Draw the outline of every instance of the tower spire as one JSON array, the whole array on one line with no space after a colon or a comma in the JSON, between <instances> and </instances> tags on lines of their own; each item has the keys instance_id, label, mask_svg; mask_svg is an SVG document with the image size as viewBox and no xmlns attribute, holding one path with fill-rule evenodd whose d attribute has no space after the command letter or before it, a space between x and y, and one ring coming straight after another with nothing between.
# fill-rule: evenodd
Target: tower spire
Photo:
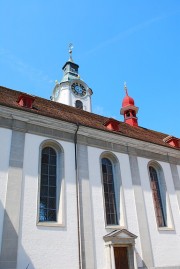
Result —
<instances>
[{"instance_id":1,"label":"tower spire","mask_svg":"<svg viewBox=\"0 0 180 269\"><path fill-rule=\"evenodd\" d=\"M138 107L135 106L134 99L128 95L128 91L127 86L125 81L124 84L124 88L126 95L123 100L122 105L122 107L119 114L124 115L124 122L132 126L138 126L138 120L136 115L138 111Z\"/></svg>"},{"instance_id":2,"label":"tower spire","mask_svg":"<svg viewBox=\"0 0 180 269\"><path fill-rule=\"evenodd\" d=\"M128 91L126 82L124 82L124 89L127 96L128 96Z\"/></svg>"},{"instance_id":3,"label":"tower spire","mask_svg":"<svg viewBox=\"0 0 180 269\"><path fill-rule=\"evenodd\" d=\"M73 62L72 55L73 44L71 42L69 45L69 61Z\"/></svg>"},{"instance_id":4,"label":"tower spire","mask_svg":"<svg viewBox=\"0 0 180 269\"><path fill-rule=\"evenodd\" d=\"M63 76L60 82L56 81L56 84L53 90L52 96L51 100L81 109L91 112L91 96L93 93L91 89L88 86L80 77L78 71L79 66L72 60L73 45L71 42L68 46L69 58L62 68L63 72Z\"/></svg>"}]
</instances>

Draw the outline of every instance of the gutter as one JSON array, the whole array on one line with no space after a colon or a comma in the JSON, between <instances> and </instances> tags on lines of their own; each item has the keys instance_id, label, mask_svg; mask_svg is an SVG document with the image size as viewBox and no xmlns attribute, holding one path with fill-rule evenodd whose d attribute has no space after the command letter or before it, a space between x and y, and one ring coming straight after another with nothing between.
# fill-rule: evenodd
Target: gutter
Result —
<instances>
[{"instance_id":1,"label":"gutter","mask_svg":"<svg viewBox=\"0 0 180 269\"><path fill-rule=\"evenodd\" d=\"M76 130L74 134L74 143L75 161L75 171L76 189L76 193L77 211L77 225L78 243L78 251L79 265L79 269L82 269L82 253L81 236L80 218L80 196L79 185L78 168L78 164L77 147L77 135L79 128L79 123L76 123Z\"/></svg>"}]
</instances>

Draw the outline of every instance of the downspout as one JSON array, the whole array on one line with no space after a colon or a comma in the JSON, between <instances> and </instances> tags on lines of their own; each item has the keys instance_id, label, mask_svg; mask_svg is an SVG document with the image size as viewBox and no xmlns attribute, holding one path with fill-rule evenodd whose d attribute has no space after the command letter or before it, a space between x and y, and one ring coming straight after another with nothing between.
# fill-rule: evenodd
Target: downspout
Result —
<instances>
[{"instance_id":1,"label":"downspout","mask_svg":"<svg viewBox=\"0 0 180 269\"><path fill-rule=\"evenodd\" d=\"M79 269L82 269L82 259L81 242L81 235L80 218L80 197L79 186L78 169L78 165L77 148L77 135L79 128L79 123L76 123L76 128L77 126L74 136L74 143L75 161L75 170L76 188L76 192L77 210L77 224L78 242L78 249L79 265Z\"/></svg>"}]
</instances>

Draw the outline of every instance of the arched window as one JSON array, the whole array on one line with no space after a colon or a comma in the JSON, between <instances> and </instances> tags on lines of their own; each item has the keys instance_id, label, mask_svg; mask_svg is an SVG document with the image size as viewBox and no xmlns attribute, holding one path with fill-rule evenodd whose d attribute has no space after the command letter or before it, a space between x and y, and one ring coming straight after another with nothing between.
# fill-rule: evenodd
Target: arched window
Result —
<instances>
[{"instance_id":1,"label":"arched window","mask_svg":"<svg viewBox=\"0 0 180 269\"><path fill-rule=\"evenodd\" d=\"M136 115L135 111L133 111L131 112L133 117L136 117Z\"/></svg>"},{"instance_id":2,"label":"arched window","mask_svg":"<svg viewBox=\"0 0 180 269\"><path fill-rule=\"evenodd\" d=\"M115 190L114 186L114 182L113 167L111 161L107 158L102 158L101 162L102 166L102 176L103 180L104 196L105 207L106 219L106 224L109 225L118 225L118 221L116 203Z\"/></svg>"},{"instance_id":3,"label":"arched window","mask_svg":"<svg viewBox=\"0 0 180 269\"><path fill-rule=\"evenodd\" d=\"M128 110L125 114L126 119L127 118L130 117L130 112Z\"/></svg>"},{"instance_id":4,"label":"arched window","mask_svg":"<svg viewBox=\"0 0 180 269\"><path fill-rule=\"evenodd\" d=\"M75 105L76 108L83 109L83 104L80 100L76 100Z\"/></svg>"},{"instance_id":5,"label":"arched window","mask_svg":"<svg viewBox=\"0 0 180 269\"><path fill-rule=\"evenodd\" d=\"M39 180L38 203L38 210L37 225L54 226L63 226L64 228L65 222L65 211L64 204L65 194L64 190L65 186L64 169L64 151L62 146L56 141L48 139L42 142L40 146L39 169Z\"/></svg>"},{"instance_id":6,"label":"arched window","mask_svg":"<svg viewBox=\"0 0 180 269\"><path fill-rule=\"evenodd\" d=\"M46 147L42 149L41 158L41 165L40 186L40 203L39 216L39 220L40 222L49 221L57 221L57 154L55 150L51 147L46 146L48 147Z\"/></svg>"},{"instance_id":7,"label":"arched window","mask_svg":"<svg viewBox=\"0 0 180 269\"><path fill-rule=\"evenodd\" d=\"M164 184L165 186L165 182L163 185L162 182L163 181L160 174L160 169L158 169L153 166L149 166L150 182L153 198L154 205L157 222L158 226L161 227L166 227L167 225L167 218L166 207L167 209L166 200L166 190Z\"/></svg>"}]
</instances>

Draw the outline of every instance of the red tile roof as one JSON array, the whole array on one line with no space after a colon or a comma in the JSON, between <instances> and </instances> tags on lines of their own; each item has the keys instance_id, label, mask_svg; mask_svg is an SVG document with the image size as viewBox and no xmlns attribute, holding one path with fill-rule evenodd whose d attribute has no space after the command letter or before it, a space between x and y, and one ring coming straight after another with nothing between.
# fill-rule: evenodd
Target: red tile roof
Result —
<instances>
[{"instance_id":1,"label":"red tile roof","mask_svg":"<svg viewBox=\"0 0 180 269\"><path fill-rule=\"evenodd\" d=\"M133 127L123 122L119 121L119 131L114 131L110 130L104 125L110 118L105 117L92 113L80 110L76 108L38 97L35 97L33 104L33 108L21 107L17 102L20 95L23 94L22 92L13 90L0 86L0 105L9 107L14 108L32 113L41 115L60 120L67 121L73 123L78 123L81 125L90 127L109 132L118 134L132 138L152 143L172 148L174 148L162 140L169 135L140 127Z\"/></svg>"}]
</instances>

